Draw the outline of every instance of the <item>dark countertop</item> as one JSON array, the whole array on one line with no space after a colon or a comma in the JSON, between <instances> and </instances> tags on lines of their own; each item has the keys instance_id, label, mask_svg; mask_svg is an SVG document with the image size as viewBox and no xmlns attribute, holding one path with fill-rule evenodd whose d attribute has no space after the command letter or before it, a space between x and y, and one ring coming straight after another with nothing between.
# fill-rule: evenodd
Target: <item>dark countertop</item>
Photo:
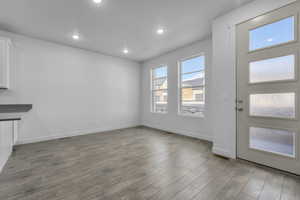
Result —
<instances>
[{"instance_id":1,"label":"dark countertop","mask_svg":"<svg viewBox=\"0 0 300 200\"><path fill-rule=\"evenodd\" d=\"M11 118L0 119L0 123L2 121L18 121L22 119L20 118L13 118L15 117Z\"/></svg>"},{"instance_id":2,"label":"dark countertop","mask_svg":"<svg viewBox=\"0 0 300 200\"><path fill-rule=\"evenodd\" d=\"M0 104L0 121L6 121L21 120L20 114L19 116L18 113L23 113L27 112L32 109L33 105L31 104Z\"/></svg>"},{"instance_id":3,"label":"dark countertop","mask_svg":"<svg viewBox=\"0 0 300 200\"><path fill-rule=\"evenodd\" d=\"M0 104L0 113L18 113L27 112L33 108L32 104Z\"/></svg>"}]
</instances>

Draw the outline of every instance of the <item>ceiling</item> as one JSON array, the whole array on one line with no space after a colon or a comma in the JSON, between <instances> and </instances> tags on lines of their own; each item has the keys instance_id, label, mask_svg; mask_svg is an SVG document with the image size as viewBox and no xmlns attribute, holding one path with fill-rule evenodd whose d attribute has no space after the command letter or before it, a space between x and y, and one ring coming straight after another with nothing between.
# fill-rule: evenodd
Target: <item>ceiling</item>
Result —
<instances>
[{"instance_id":1,"label":"ceiling","mask_svg":"<svg viewBox=\"0 0 300 200\"><path fill-rule=\"evenodd\" d=\"M230 11L252 0L105 0L98 6L91 0L1 0L0 5L0 29L37 38L59 43L81 48L115 56L119 56L138 61L143 61L198 40L207 38L211 33L211 24L213 19ZM157 35L156 30L162 26L166 31L164 35ZM78 41L73 41L72 36L75 32L79 33L80 37ZM122 51L126 46L130 52L125 56Z\"/></svg>"}]
</instances>

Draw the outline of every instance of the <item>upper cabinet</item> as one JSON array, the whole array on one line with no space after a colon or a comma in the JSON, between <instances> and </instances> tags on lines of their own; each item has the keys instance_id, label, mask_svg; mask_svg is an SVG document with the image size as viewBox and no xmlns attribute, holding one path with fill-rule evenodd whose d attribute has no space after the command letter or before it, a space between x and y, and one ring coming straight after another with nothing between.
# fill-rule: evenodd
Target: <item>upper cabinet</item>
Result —
<instances>
[{"instance_id":1,"label":"upper cabinet","mask_svg":"<svg viewBox=\"0 0 300 200\"><path fill-rule=\"evenodd\" d=\"M9 89L9 80L10 64L10 60L11 44L12 44L10 39L2 37L0 37L0 89Z\"/></svg>"}]
</instances>

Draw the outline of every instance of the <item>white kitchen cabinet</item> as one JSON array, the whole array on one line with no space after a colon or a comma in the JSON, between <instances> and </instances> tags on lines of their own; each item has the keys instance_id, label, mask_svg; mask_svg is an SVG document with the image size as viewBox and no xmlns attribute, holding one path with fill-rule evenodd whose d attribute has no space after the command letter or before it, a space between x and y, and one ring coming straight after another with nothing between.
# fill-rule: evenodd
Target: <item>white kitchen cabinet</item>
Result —
<instances>
[{"instance_id":1,"label":"white kitchen cabinet","mask_svg":"<svg viewBox=\"0 0 300 200\"><path fill-rule=\"evenodd\" d=\"M18 123L20 121L13 121L13 125L12 123L13 129L13 145L16 145L18 138L19 131L17 130L19 130L18 126L19 128Z\"/></svg>"},{"instance_id":2,"label":"white kitchen cabinet","mask_svg":"<svg viewBox=\"0 0 300 200\"><path fill-rule=\"evenodd\" d=\"M0 89L9 89L9 84L10 80L9 79L10 73L11 49L11 44L12 44L10 39L2 37L0 37Z\"/></svg>"},{"instance_id":3,"label":"white kitchen cabinet","mask_svg":"<svg viewBox=\"0 0 300 200\"><path fill-rule=\"evenodd\" d=\"M5 164L10 156L12 152L14 141L14 121L0 121L0 173L3 168Z\"/></svg>"}]
</instances>

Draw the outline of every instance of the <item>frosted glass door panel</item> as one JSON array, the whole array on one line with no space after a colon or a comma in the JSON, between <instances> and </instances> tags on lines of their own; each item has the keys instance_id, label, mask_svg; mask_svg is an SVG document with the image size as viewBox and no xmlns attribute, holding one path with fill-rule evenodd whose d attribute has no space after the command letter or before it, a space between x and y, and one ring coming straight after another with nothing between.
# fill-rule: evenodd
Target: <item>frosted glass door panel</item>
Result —
<instances>
[{"instance_id":1,"label":"frosted glass door panel","mask_svg":"<svg viewBox=\"0 0 300 200\"><path fill-rule=\"evenodd\" d=\"M249 133L250 137L250 148L255 149L262 150L267 152L271 152L283 155L294 157L295 155L294 148L295 150L294 141L295 133L290 131L285 130L273 129L266 128L250 127Z\"/></svg>"},{"instance_id":2,"label":"frosted glass door panel","mask_svg":"<svg viewBox=\"0 0 300 200\"><path fill-rule=\"evenodd\" d=\"M270 82L275 81L291 80L295 78L295 56L293 55L290 55L286 56L274 58L263 60L252 62L250 64L250 68L249 73L250 77L250 83Z\"/></svg>"},{"instance_id":3,"label":"frosted glass door panel","mask_svg":"<svg viewBox=\"0 0 300 200\"><path fill-rule=\"evenodd\" d=\"M295 93L275 93L273 94L251 94L250 97L250 115L253 116L269 117L284 118L295 118Z\"/></svg>"}]
</instances>

